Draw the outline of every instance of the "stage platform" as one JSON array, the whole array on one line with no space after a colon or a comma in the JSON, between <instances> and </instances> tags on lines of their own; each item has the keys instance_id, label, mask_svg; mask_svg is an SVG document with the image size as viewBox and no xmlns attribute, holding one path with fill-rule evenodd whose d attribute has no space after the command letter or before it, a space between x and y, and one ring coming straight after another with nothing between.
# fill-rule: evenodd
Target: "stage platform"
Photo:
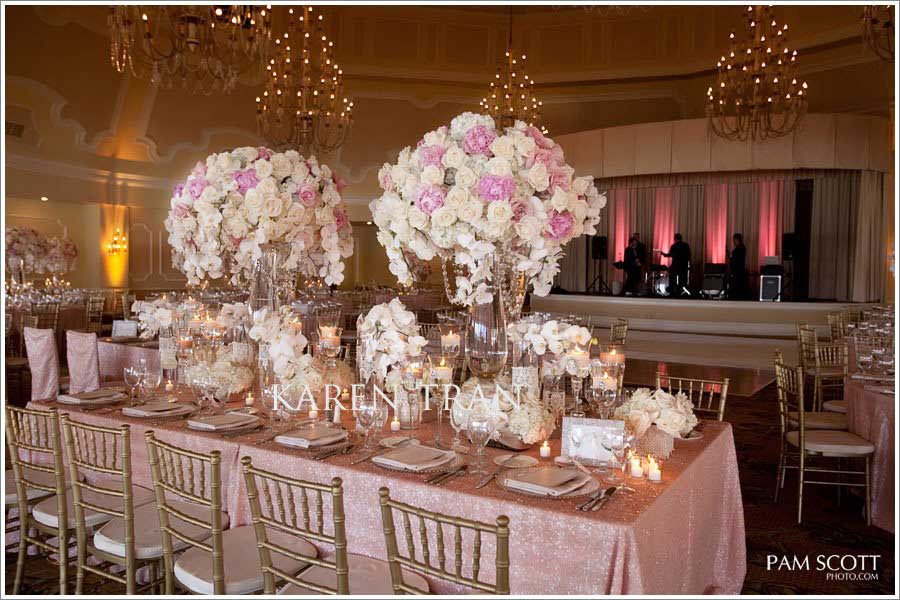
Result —
<instances>
[{"instance_id":1,"label":"stage platform","mask_svg":"<svg viewBox=\"0 0 900 600\"><path fill-rule=\"evenodd\" d=\"M750 378L761 377L771 381L772 363L775 350L780 348L789 362L797 361L796 322L806 322L816 327L820 335L828 336L827 313L843 311L849 307L861 308L863 304L822 302L780 302L729 301L555 294L546 297L531 297L532 309L563 315L573 313L592 316L601 329L596 333L601 342L608 335L604 328L617 318L625 318L630 322L626 347L629 357L657 363L676 363L709 367L745 369L754 372L746 374ZM749 384L755 388L762 380Z\"/></svg>"}]
</instances>

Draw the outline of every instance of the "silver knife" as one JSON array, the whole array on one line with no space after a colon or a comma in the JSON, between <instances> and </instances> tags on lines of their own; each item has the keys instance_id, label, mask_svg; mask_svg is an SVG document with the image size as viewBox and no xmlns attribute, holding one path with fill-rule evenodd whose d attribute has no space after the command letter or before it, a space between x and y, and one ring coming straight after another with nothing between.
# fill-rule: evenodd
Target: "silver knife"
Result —
<instances>
[{"instance_id":1,"label":"silver knife","mask_svg":"<svg viewBox=\"0 0 900 600\"><path fill-rule=\"evenodd\" d=\"M443 483L448 479L466 469L466 465L462 465L457 468L442 472L434 476L427 478L425 483L429 483L439 485Z\"/></svg>"},{"instance_id":2,"label":"silver knife","mask_svg":"<svg viewBox=\"0 0 900 600\"><path fill-rule=\"evenodd\" d=\"M404 440L393 446L377 450L352 461L348 464L355 465L370 460L373 458L387 453L394 449L404 446L411 442L408 440Z\"/></svg>"},{"instance_id":3,"label":"silver knife","mask_svg":"<svg viewBox=\"0 0 900 600\"><path fill-rule=\"evenodd\" d=\"M589 497L584 501L576 506L576 510L581 511L588 510L591 505L596 501L602 498L607 492L607 488L600 488L595 492L589 495Z\"/></svg>"},{"instance_id":4,"label":"silver knife","mask_svg":"<svg viewBox=\"0 0 900 600\"><path fill-rule=\"evenodd\" d=\"M592 506L591 509L592 512L598 510L608 502L613 495L618 489L617 487L611 487L607 489L607 493Z\"/></svg>"}]
</instances>

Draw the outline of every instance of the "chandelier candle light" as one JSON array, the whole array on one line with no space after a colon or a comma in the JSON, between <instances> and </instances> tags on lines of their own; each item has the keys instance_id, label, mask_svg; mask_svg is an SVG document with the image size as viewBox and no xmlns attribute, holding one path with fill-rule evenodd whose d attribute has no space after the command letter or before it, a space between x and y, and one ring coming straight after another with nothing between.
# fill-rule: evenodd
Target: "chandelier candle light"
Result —
<instances>
[{"instance_id":1,"label":"chandelier candle light","mask_svg":"<svg viewBox=\"0 0 900 600\"><path fill-rule=\"evenodd\" d=\"M745 12L745 30L742 38L731 32L729 54L721 56L717 64L718 74L715 83L708 88L706 110L711 130L718 136L735 141L760 141L790 134L797 126L807 110L807 83L797 78L797 51L788 49L786 37L788 26L777 22L770 6L749 6Z\"/></svg>"}]
</instances>

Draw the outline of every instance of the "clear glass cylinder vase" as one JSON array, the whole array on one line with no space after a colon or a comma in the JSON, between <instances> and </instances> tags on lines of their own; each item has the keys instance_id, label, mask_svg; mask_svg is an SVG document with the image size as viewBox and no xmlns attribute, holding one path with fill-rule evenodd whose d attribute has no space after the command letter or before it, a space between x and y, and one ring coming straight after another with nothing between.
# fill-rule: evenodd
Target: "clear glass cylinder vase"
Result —
<instances>
[{"instance_id":1,"label":"clear glass cylinder vase","mask_svg":"<svg viewBox=\"0 0 900 600\"><path fill-rule=\"evenodd\" d=\"M465 357L467 365L475 377L485 382L493 381L505 366L508 351L507 324L504 308L503 297L492 280L488 280L486 292L490 294L490 300L480 304L476 299L470 308L465 340ZM487 258L489 269L493 258Z\"/></svg>"},{"instance_id":2,"label":"clear glass cylinder vase","mask_svg":"<svg viewBox=\"0 0 900 600\"><path fill-rule=\"evenodd\" d=\"M257 311L262 309L277 310L282 306L290 304L295 298L295 289L296 269L290 266L291 246L288 242L265 244L261 246L262 254L256 262L251 276L249 301L252 310Z\"/></svg>"}]
</instances>

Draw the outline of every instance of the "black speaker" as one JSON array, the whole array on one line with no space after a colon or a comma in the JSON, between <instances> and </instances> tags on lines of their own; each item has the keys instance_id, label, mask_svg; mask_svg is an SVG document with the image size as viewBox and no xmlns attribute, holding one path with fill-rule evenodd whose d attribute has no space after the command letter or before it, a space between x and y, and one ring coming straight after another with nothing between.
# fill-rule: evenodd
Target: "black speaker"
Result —
<instances>
[{"instance_id":1,"label":"black speaker","mask_svg":"<svg viewBox=\"0 0 900 600\"><path fill-rule=\"evenodd\" d=\"M783 260L793 260L794 256L798 249L797 246L799 240L796 233L792 232L784 232L782 238L782 254Z\"/></svg>"},{"instance_id":2,"label":"black speaker","mask_svg":"<svg viewBox=\"0 0 900 600\"><path fill-rule=\"evenodd\" d=\"M592 258L595 260L606 260L608 257L608 240L607 236L596 236L592 238Z\"/></svg>"},{"instance_id":3,"label":"black speaker","mask_svg":"<svg viewBox=\"0 0 900 600\"><path fill-rule=\"evenodd\" d=\"M777 275L762 275L760 278L760 290L759 301L775 301L780 302L781 298L781 291L782 277Z\"/></svg>"}]
</instances>

